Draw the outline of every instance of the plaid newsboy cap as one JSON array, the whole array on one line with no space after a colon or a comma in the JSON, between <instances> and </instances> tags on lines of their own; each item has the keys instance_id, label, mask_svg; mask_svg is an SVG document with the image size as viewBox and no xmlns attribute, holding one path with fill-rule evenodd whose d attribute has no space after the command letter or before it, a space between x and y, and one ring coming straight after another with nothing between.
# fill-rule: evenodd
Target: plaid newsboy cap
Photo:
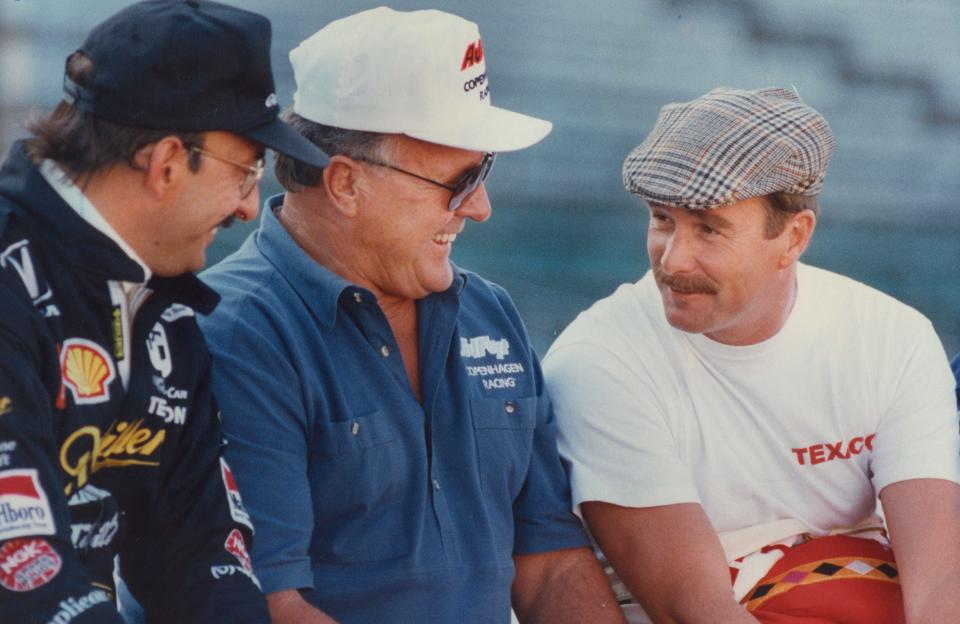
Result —
<instances>
[{"instance_id":1,"label":"plaid newsboy cap","mask_svg":"<svg viewBox=\"0 0 960 624\"><path fill-rule=\"evenodd\" d=\"M749 91L726 88L717 88L690 102L672 103L663 107L649 136L627 156L623 166L623 178L626 189L650 203L694 209L707 209L777 192L815 196L820 191L836 141L831 129L822 115L802 101L794 91L781 88L767 88Z\"/></svg>"}]
</instances>

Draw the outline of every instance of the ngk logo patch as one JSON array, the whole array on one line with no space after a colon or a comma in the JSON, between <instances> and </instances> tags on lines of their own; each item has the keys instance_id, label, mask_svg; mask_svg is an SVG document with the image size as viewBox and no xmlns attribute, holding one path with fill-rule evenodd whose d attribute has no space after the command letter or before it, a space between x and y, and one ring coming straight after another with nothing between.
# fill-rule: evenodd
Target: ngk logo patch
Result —
<instances>
[{"instance_id":1,"label":"ngk logo patch","mask_svg":"<svg viewBox=\"0 0 960 624\"><path fill-rule=\"evenodd\" d=\"M252 562L247 552L245 542L241 532L237 529L233 529L228 536L224 546L227 551L236 557L246 571L252 572Z\"/></svg>"},{"instance_id":2,"label":"ngk logo patch","mask_svg":"<svg viewBox=\"0 0 960 624\"><path fill-rule=\"evenodd\" d=\"M0 550L0 585L11 591L20 592L30 591L47 583L57 575L63 565L60 557L44 539L18 539L7 542Z\"/></svg>"},{"instance_id":3,"label":"ngk logo patch","mask_svg":"<svg viewBox=\"0 0 960 624\"><path fill-rule=\"evenodd\" d=\"M232 472L225 459L220 457L222 476L227 494L228 502L231 515L234 521L245 525L253 531L253 527L248 513L245 509L243 505L239 489L237 485Z\"/></svg>"},{"instance_id":4,"label":"ngk logo patch","mask_svg":"<svg viewBox=\"0 0 960 624\"><path fill-rule=\"evenodd\" d=\"M113 361L102 346L89 340L80 338L71 338L64 341L60 355L61 372L64 385L69 388L76 404L92 404L110 401L109 385L117 376Z\"/></svg>"},{"instance_id":5,"label":"ngk logo patch","mask_svg":"<svg viewBox=\"0 0 960 624\"><path fill-rule=\"evenodd\" d=\"M0 541L26 535L51 535L55 533L55 525L48 499L39 482L37 469L12 469L0 472Z\"/></svg>"}]
</instances>

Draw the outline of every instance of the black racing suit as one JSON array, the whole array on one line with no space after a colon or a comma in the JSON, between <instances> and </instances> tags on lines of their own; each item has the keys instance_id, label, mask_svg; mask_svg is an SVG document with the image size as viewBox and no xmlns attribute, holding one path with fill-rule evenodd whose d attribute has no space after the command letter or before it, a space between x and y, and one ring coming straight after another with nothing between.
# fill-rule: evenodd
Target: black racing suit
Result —
<instances>
[{"instance_id":1,"label":"black racing suit","mask_svg":"<svg viewBox=\"0 0 960 624\"><path fill-rule=\"evenodd\" d=\"M210 312L219 298L192 274L149 280L149 292L134 313L120 303L123 283L143 282L143 269L113 241L86 221L59 197L17 144L0 171L0 622L120 622L114 602L113 559L119 554L121 575L144 608L148 622L268 622L267 609L247 556L253 533L231 474L220 453L221 438L218 414L210 389L211 362L193 312Z\"/></svg>"}]
</instances>

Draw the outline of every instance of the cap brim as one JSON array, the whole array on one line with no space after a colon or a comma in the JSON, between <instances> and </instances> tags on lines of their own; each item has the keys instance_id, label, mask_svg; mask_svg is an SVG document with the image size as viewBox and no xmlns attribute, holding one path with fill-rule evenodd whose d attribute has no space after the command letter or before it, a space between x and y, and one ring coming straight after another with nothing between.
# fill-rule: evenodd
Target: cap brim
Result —
<instances>
[{"instance_id":1,"label":"cap brim","mask_svg":"<svg viewBox=\"0 0 960 624\"><path fill-rule=\"evenodd\" d=\"M275 119L270 122L255 128L237 132L244 136L293 159L315 167L324 168L329 164L329 157L319 148L279 119Z\"/></svg>"},{"instance_id":2,"label":"cap brim","mask_svg":"<svg viewBox=\"0 0 960 624\"><path fill-rule=\"evenodd\" d=\"M447 124L437 124L433 119L430 127L421 129L415 128L406 129L402 132L410 137L434 143L462 149L489 152L504 152L522 149L537 143L549 134L552 128L552 122L492 106L483 106L482 113L467 120L457 119Z\"/></svg>"}]
</instances>

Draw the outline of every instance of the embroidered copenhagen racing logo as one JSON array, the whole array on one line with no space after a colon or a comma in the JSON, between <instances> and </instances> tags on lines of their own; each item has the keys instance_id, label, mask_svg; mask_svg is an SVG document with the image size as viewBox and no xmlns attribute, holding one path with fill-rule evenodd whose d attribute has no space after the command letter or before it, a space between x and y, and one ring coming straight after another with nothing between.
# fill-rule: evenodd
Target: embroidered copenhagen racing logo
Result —
<instances>
[{"instance_id":1,"label":"embroidered copenhagen racing logo","mask_svg":"<svg viewBox=\"0 0 960 624\"><path fill-rule=\"evenodd\" d=\"M464 358L481 358L485 357L489 354L494 355L498 360L502 360L510 353L510 345L507 339L493 340L487 335L470 338L460 338L461 349L460 355Z\"/></svg>"},{"instance_id":2,"label":"embroidered copenhagen racing logo","mask_svg":"<svg viewBox=\"0 0 960 624\"><path fill-rule=\"evenodd\" d=\"M160 323L155 323L146 340L146 344L151 363L160 374L164 378L168 377L172 371L173 366L168 342L165 330Z\"/></svg>"},{"instance_id":3,"label":"embroidered copenhagen racing logo","mask_svg":"<svg viewBox=\"0 0 960 624\"><path fill-rule=\"evenodd\" d=\"M109 386L116 376L116 370L113 361L104 348L95 342L81 338L71 338L64 341L60 354L62 379L65 386L69 388L76 404L94 404L109 401L110 397Z\"/></svg>"},{"instance_id":4,"label":"embroidered copenhagen racing logo","mask_svg":"<svg viewBox=\"0 0 960 624\"><path fill-rule=\"evenodd\" d=\"M0 472L0 541L27 535L54 535L56 530L52 512L47 496L40 483L36 469L13 469Z\"/></svg>"},{"instance_id":5,"label":"embroidered copenhagen racing logo","mask_svg":"<svg viewBox=\"0 0 960 624\"><path fill-rule=\"evenodd\" d=\"M493 355L498 362L487 364L473 364L464 366L469 377L480 377L485 390L493 390L515 388L517 384L517 378L513 375L522 375L525 371L522 363L518 362L503 361L510 353L510 342L506 339L493 340L486 335L469 338L460 338L461 349L460 354L462 358L480 359Z\"/></svg>"},{"instance_id":6,"label":"embroidered copenhagen racing logo","mask_svg":"<svg viewBox=\"0 0 960 624\"><path fill-rule=\"evenodd\" d=\"M27 240L21 240L7 247L0 255L0 267L5 268L13 266L28 292L34 306L39 309L42 315L46 317L60 316L60 311L52 302L53 293L49 286L41 283L35 271Z\"/></svg>"},{"instance_id":7,"label":"embroidered copenhagen racing logo","mask_svg":"<svg viewBox=\"0 0 960 624\"><path fill-rule=\"evenodd\" d=\"M828 443L815 444L808 447L796 448L791 449L800 465L813 465L831 461L838 459L847 460L854 456L858 455L864 451L872 451L875 433L864 437L858 436L845 443L841 440L834 443Z\"/></svg>"}]
</instances>

